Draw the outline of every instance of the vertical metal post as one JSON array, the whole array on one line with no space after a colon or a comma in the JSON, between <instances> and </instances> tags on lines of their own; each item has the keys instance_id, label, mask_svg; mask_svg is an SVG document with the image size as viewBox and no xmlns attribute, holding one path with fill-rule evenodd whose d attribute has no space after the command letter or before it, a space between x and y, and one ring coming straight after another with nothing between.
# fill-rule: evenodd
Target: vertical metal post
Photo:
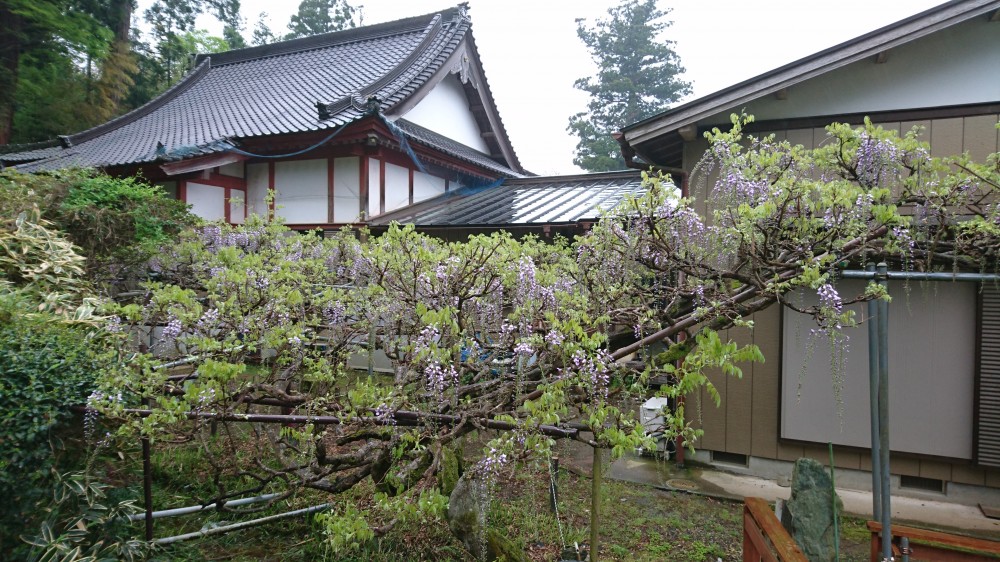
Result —
<instances>
[{"instance_id":1,"label":"vertical metal post","mask_svg":"<svg viewBox=\"0 0 1000 562\"><path fill-rule=\"evenodd\" d=\"M375 359L374 359L376 336L376 328L374 322L370 328L368 340L368 359L367 372L369 377L373 377L374 371Z\"/></svg>"},{"instance_id":2,"label":"vertical metal post","mask_svg":"<svg viewBox=\"0 0 1000 562\"><path fill-rule=\"evenodd\" d=\"M597 562L598 558L598 543L599 539L600 511L602 477L602 449L598 447L593 447L592 476L592 498L590 530L590 549L589 562Z\"/></svg>"},{"instance_id":3,"label":"vertical metal post","mask_svg":"<svg viewBox=\"0 0 1000 562\"><path fill-rule=\"evenodd\" d=\"M887 561L892 560L892 547L890 486L889 399L888 336L888 302L881 298L878 302L878 331L879 347L878 351L879 383L879 394L878 398L880 447L882 542L883 559ZM879 284L888 292L887 265L884 261L877 264L877 275Z\"/></svg>"},{"instance_id":4,"label":"vertical metal post","mask_svg":"<svg viewBox=\"0 0 1000 562\"><path fill-rule=\"evenodd\" d=\"M901 537L900 548L902 556L902 562L910 562L909 553L910 555L909 542L908 537L903 536L905 537Z\"/></svg>"},{"instance_id":5,"label":"vertical metal post","mask_svg":"<svg viewBox=\"0 0 1000 562\"><path fill-rule=\"evenodd\" d=\"M872 500L873 504L873 520L881 521L881 470L879 441L880 437L878 407L879 385L879 365L878 361L879 353L878 326L878 301L870 300L867 304L867 315L869 352L868 356L869 368L869 384L871 439ZM870 263L866 267L866 271L875 272L875 265Z\"/></svg>"},{"instance_id":6,"label":"vertical metal post","mask_svg":"<svg viewBox=\"0 0 1000 562\"><path fill-rule=\"evenodd\" d=\"M153 541L153 513L152 490L151 459L150 441L148 437L141 437L143 465L143 487L145 510L145 541Z\"/></svg>"},{"instance_id":7,"label":"vertical metal post","mask_svg":"<svg viewBox=\"0 0 1000 562\"><path fill-rule=\"evenodd\" d=\"M553 455L550 459L550 506L553 512L558 516L558 509L557 505L558 497L558 493L557 482L559 466L559 457Z\"/></svg>"}]
</instances>

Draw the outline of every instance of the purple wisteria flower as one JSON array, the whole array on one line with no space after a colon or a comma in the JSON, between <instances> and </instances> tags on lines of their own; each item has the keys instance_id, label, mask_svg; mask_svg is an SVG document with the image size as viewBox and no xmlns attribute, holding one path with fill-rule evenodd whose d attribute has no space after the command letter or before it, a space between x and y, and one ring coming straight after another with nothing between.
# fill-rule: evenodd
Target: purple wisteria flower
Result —
<instances>
[{"instance_id":1,"label":"purple wisteria flower","mask_svg":"<svg viewBox=\"0 0 1000 562\"><path fill-rule=\"evenodd\" d=\"M839 315L842 311L842 300L839 293L833 285L828 283L819 287L817 291L820 301L822 307L831 309Z\"/></svg>"},{"instance_id":2,"label":"purple wisteria flower","mask_svg":"<svg viewBox=\"0 0 1000 562\"><path fill-rule=\"evenodd\" d=\"M526 341L522 341L514 347L513 352L516 355L530 356L530 355L534 354L534 349L530 343Z\"/></svg>"},{"instance_id":3,"label":"purple wisteria flower","mask_svg":"<svg viewBox=\"0 0 1000 562\"><path fill-rule=\"evenodd\" d=\"M217 308L210 308L203 313L197 324L198 328L203 331L209 331L215 328L219 321L219 312Z\"/></svg>"},{"instance_id":4,"label":"purple wisteria flower","mask_svg":"<svg viewBox=\"0 0 1000 562\"><path fill-rule=\"evenodd\" d=\"M478 464L479 471L486 481L492 481L508 463L509 459L508 455L495 447L491 445L490 450L487 454Z\"/></svg>"},{"instance_id":5,"label":"purple wisteria flower","mask_svg":"<svg viewBox=\"0 0 1000 562\"><path fill-rule=\"evenodd\" d=\"M592 394L595 399L607 399L608 389L610 381L610 375L608 371L608 365L611 361L610 355L603 351L598 351L596 359L588 356L583 350L577 350L572 357L572 365L574 370L584 379L590 384Z\"/></svg>"},{"instance_id":6,"label":"purple wisteria flower","mask_svg":"<svg viewBox=\"0 0 1000 562\"><path fill-rule=\"evenodd\" d=\"M899 156L899 151L895 145L887 141L873 138L866 133L862 133L860 142L857 152L856 172L859 183L867 187L879 186L894 171L895 163Z\"/></svg>"},{"instance_id":7,"label":"purple wisteria flower","mask_svg":"<svg viewBox=\"0 0 1000 562\"><path fill-rule=\"evenodd\" d=\"M181 321L175 316L171 315L165 327L163 328L161 336L165 342L169 342L175 340L182 332L183 327Z\"/></svg>"},{"instance_id":8,"label":"purple wisteria flower","mask_svg":"<svg viewBox=\"0 0 1000 562\"><path fill-rule=\"evenodd\" d=\"M458 374L453 365L443 366L437 361L433 361L424 369L428 390L440 395L448 388L454 385L458 380Z\"/></svg>"},{"instance_id":9,"label":"purple wisteria flower","mask_svg":"<svg viewBox=\"0 0 1000 562\"><path fill-rule=\"evenodd\" d=\"M558 346L562 345L565 339L565 336L559 332L553 329L548 332L545 337L545 341L549 344L553 346Z\"/></svg>"},{"instance_id":10,"label":"purple wisteria flower","mask_svg":"<svg viewBox=\"0 0 1000 562\"><path fill-rule=\"evenodd\" d=\"M332 325L338 325L344 321L346 314L346 310L344 306L340 301L337 301L332 304L324 308L324 319L327 324Z\"/></svg>"}]
</instances>

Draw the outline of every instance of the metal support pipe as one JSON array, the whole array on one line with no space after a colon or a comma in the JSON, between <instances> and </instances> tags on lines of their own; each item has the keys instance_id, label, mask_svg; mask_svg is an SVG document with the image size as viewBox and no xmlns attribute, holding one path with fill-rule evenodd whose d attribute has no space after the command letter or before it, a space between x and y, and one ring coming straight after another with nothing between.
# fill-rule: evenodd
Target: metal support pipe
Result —
<instances>
[{"instance_id":1,"label":"metal support pipe","mask_svg":"<svg viewBox=\"0 0 1000 562\"><path fill-rule=\"evenodd\" d=\"M958 273L936 272L923 272L887 271L884 278L891 279L914 280L943 281L983 282L1000 280L1000 274L980 273ZM838 273L839 277L849 279L876 279L876 274L868 270L864 271L856 270L843 270Z\"/></svg>"},{"instance_id":2,"label":"metal support pipe","mask_svg":"<svg viewBox=\"0 0 1000 562\"><path fill-rule=\"evenodd\" d=\"M166 537L156 540L155 544L160 545L164 545L191 539L215 535L257 526L281 519L318 512L332 507L332 502L319 505L252 520L224 526L217 527L170 537Z\"/></svg>"},{"instance_id":3,"label":"metal support pipe","mask_svg":"<svg viewBox=\"0 0 1000 562\"><path fill-rule=\"evenodd\" d=\"M213 503L208 505L196 505L163 510L153 511L152 516L153 519L178 516L215 508L217 504ZM223 505L233 507L267 501L282 496L280 493L274 493L222 502ZM145 518L146 514L132 514L127 517L131 521L137 521Z\"/></svg>"},{"instance_id":4,"label":"metal support pipe","mask_svg":"<svg viewBox=\"0 0 1000 562\"><path fill-rule=\"evenodd\" d=\"M892 552L890 470L889 403L888 331L889 327L888 310L888 302L884 299L878 299L878 337L879 343L878 356L879 378L879 394L878 401L879 417L881 492L881 503L883 559L887 562L892 560ZM888 292L887 267L886 262L881 262L877 265L878 283Z\"/></svg>"},{"instance_id":5,"label":"metal support pipe","mask_svg":"<svg viewBox=\"0 0 1000 562\"><path fill-rule=\"evenodd\" d=\"M557 484L559 465L559 457L554 455L550 459L549 463L550 479L550 506L553 513L558 517L558 489Z\"/></svg>"},{"instance_id":6,"label":"metal support pipe","mask_svg":"<svg viewBox=\"0 0 1000 562\"><path fill-rule=\"evenodd\" d=\"M420 426L432 424L449 425L472 422L486 428L506 431L520 428L516 423L486 418L467 418L463 416L399 410L383 418L325 416L262 414L223 414L211 412L198 412L190 411L182 414L189 419L202 419L229 422L241 422L295 424L332 425L360 422L376 425ZM568 424L566 428L549 425L537 426L538 431L545 435L556 438L572 438L587 430L577 424ZM123 415L135 415L146 418L155 412L150 409L132 409L128 408L118 412ZM80 406L73 406L71 410L85 413L96 410Z\"/></svg>"},{"instance_id":7,"label":"metal support pipe","mask_svg":"<svg viewBox=\"0 0 1000 562\"><path fill-rule=\"evenodd\" d=\"M600 518L602 476L602 449L598 447L593 447L592 476L592 491L590 533L589 562L596 562L598 559L598 553Z\"/></svg>"},{"instance_id":8,"label":"metal support pipe","mask_svg":"<svg viewBox=\"0 0 1000 562\"><path fill-rule=\"evenodd\" d=\"M146 541L152 541L154 532L153 523L152 486L150 441L148 437L143 437L141 440L142 449L143 471L143 478L144 512L143 517L145 521L145 526L144 535Z\"/></svg>"},{"instance_id":9,"label":"metal support pipe","mask_svg":"<svg viewBox=\"0 0 1000 562\"><path fill-rule=\"evenodd\" d=\"M881 521L881 479L879 443L880 438L878 408L879 384L879 372L878 353L879 349L878 330L878 302L870 299L867 304L868 319L867 319L869 351L868 355L869 371L869 385L871 441L873 520ZM869 264L866 270L874 275L875 268L874 264Z\"/></svg>"}]
</instances>

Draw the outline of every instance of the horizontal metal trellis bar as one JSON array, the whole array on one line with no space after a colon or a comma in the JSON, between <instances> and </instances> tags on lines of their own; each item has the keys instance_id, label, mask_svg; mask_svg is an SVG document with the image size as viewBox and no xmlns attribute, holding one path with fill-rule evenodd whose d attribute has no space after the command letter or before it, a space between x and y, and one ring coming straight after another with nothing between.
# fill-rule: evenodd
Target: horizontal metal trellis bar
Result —
<instances>
[{"instance_id":1,"label":"horizontal metal trellis bar","mask_svg":"<svg viewBox=\"0 0 1000 562\"><path fill-rule=\"evenodd\" d=\"M466 417L443 414L437 414L409 411L397 411L381 417L363 418L342 418L335 416L284 415L274 414L222 414L211 412L187 412L183 414L189 419L202 419L231 422L332 425L341 425L346 423L363 422L388 426L396 425L413 426L434 423L452 425L466 421L475 421L488 429L513 430L520 428L517 424L499 420ZM550 425L541 425L537 429L544 435L559 438L574 438L581 430L590 431L584 427L563 428ZM143 409L123 409L121 413L146 417L153 414L155 410ZM73 407L74 410L84 412L97 412L93 408Z\"/></svg>"},{"instance_id":2,"label":"horizontal metal trellis bar","mask_svg":"<svg viewBox=\"0 0 1000 562\"><path fill-rule=\"evenodd\" d=\"M151 515L153 519L184 515L214 508L217 504L213 503L208 505L198 505L155 511L153 511ZM224 502L224 505L232 507L262 502L270 500L281 496L283 494L277 493L257 496L233 500ZM146 513L138 513L128 515L129 521L143 521L146 517Z\"/></svg>"},{"instance_id":3,"label":"horizontal metal trellis bar","mask_svg":"<svg viewBox=\"0 0 1000 562\"><path fill-rule=\"evenodd\" d=\"M996 281L1000 280L1000 274L980 273L971 273L921 272L889 271L884 274L887 279L923 280L940 281L954 281L977 282ZM854 279L877 279L879 274L875 272L856 270L844 270L839 272L839 276L843 278Z\"/></svg>"},{"instance_id":4,"label":"horizontal metal trellis bar","mask_svg":"<svg viewBox=\"0 0 1000 562\"><path fill-rule=\"evenodd\" d=\"M274 521L295 516L304 515L328 509L333 505L331 502L310 507L243 522L198 531L174 536L157 539L153 542L158 545L164 545L191 539L200 538L213 535L220 534L261 525Z\"/></svg>"}]
</instances>

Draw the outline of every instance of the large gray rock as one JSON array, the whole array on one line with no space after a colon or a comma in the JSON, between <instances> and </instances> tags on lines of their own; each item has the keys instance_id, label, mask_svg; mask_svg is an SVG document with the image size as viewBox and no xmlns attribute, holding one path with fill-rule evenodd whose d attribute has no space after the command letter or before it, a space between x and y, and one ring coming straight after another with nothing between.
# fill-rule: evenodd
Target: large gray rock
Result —
<instances>
[{"instance_id":1,"label":"large gray rock","mask_svg":"<svg viewBox=\"0 0 1000 562\"><path fill-rule=\"evenodd\" d=\"M450 496L448 512L449 525L452 531L465 545L476 560L490 562L499 560L509 562L530 562L523 551L512 542L494 529L489 529L486 516L489 508L488 499L484 498L483 483L472 478L469 472L459 478Z\"/></svg>"},{"instance_id":2,"label":"large gray rock","mask_svg":"<svg viewBox=\"0 0 1000 562\"><path fill-rule=\"evenodd\" d=\"M836 561L834 545L834 508L838 517L844 506L839 496L831 495L832 480L825 467L814 459L802 458L795 463L791 486L791 497L785 505L782 515L782 523L790 533L811 562Z\"/></svg>"}]
</instances>

